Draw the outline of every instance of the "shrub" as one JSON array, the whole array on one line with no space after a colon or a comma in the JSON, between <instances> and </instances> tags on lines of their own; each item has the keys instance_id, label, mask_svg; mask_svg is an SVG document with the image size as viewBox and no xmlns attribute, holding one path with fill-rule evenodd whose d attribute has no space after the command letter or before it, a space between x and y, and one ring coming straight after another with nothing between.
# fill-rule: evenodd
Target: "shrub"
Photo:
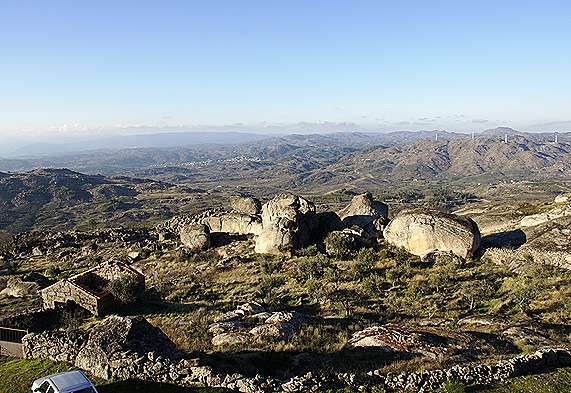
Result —
<instances>
[{"instance_id":1,"label":"shrub","mask_svg":"<svg viewBox=\"0 0 571 393\"><path fill-rule=\"evenodd\" d=\"M377 274L373 274L363 280L362 286L362 290L364 294L372 298L382 298L384 294L385 279L381 276Z\"/></svg>"},{"instance_id":2,"label":"shrub","mask_svg":"<svg viewBox=\"0 0 571 393\"><path fill-rule=\"evenodd\" d=\"M297 262L297 268L298 278L304 280L313 279L317 279L323 277L325 271L331 264L327 257L322 254L318 254L314 256L307 256L299 258Z\"/></svg>"},{"instance_id":3,"label":"shrub","mask_svg":"<svg viewBox=\"0 0 571 393\"><path fill-rule=\"evenodd\" d=\"M369 248L363 248L357 253L357 257L353 263L350 267L350 271L355 279L360 279L367 275L374 267L377 260L377 256L373 249Z\"/></svg>"},{"instance_id":4,"label":"shrub","mask_svg":"<svg viewBox=\"0 0 571 393\"><path fill-rule=\"evenodd\" d=\"M327 254L340 259L344 259L348 257L351 253L354 246L354 242L352 236L348 234L340 232L332 232L327 235L324 241Z\"/></svg>"},{"instance_id":5,"label":"shrub","mask_svg":"<svg viewBox=\"0 0 571 393\"><path fill-rule=\"evenodd\" d=\"M140 281L135 277L130 275L124 274L110 281L107 288L120 303L125 304L129 304L135 302L140 296L143 289Z\"/></svg>"},{"instance_id":6,"label":"shrub","mask_svg":"<svg viewBox=\"0 0 571 393\"><path fill-rule=\"evenodd\" d=\"M54 264L51 265L47 267L45 271L45 275L48 277L54 278L60 275L61 273L61 269L57 266Z\"/></svg>"},{"instance_id":7,"label":"shrub","mask_svg":"<svg viewBox=\"0 0 571 393\"><path fill-rule=\"evenodd\" d=\"M3 231L0 231L0 255L7 254L12 250L13 246L13 239L11 235L7 232Z\"/></svg>"}]
</instances>

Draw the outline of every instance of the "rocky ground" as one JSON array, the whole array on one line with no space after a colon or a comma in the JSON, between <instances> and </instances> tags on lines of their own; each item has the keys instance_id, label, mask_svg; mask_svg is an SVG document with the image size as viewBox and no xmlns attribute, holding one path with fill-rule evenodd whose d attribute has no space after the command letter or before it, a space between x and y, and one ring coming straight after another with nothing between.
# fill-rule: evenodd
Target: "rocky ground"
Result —
<instances>
[{"instance_id":1,"label":"rocky ground","mask_svg":"<svg viewBox=\"0 0 571 393\"><path fill-rule=\"evenodd\" d=\"M362 194L337 212L324 212L302 197L283 193L262 204L253 198L237 199L228 209L181 215L154 227L52 232L32 232L20 234L3 245L0 305L3 314L1 325L26 328L37 333L60 328L86 335L105 322L77 311L63 310L33 314L41 308L37 290L107 260L122 260L146 274L147 290L143 298L116 311L122 315L138 315L162 331L185 358L200 359L200 364L218 373L238 373L248 378L260 373L284 380L293 376L330 372L362 375L374 370L379 375L495 362L548 347L570 346L571 322L569 318L571 289L569 215L571 199L564 196L534 204L521 205L492 203L464 208L459 216L423 209L391 214L386 206L369 194ZM409 231L412 225L419 225L419 230Z\"/></svg>"}]
</instances>

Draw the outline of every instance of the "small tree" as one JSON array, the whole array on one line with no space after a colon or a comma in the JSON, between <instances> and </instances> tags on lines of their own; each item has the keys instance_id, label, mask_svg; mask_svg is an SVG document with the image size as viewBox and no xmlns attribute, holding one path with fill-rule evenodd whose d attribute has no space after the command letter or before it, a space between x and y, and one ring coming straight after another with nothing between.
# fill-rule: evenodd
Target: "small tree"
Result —
<instances>
[{"instance_id":1,"label":"small tree","mask_svg":"<svg viewBox=\"0 0 571 393\"><path fill-rule=\"evenodd\" d=\"M3 231L0 231L0 255L4 255L9 253L12 249L13 245L13 239L11 235L7 232Z\"/></svg>"},{"instance_id":2,"label":"small tree","mask_svg":"<svg viewBox=\"0 0 571 393\"><path fill-rule=\"evenodd\" d=\"M136 277L126 274L124 274L112 280L108 283L107 288L118 301L122 304L130 304L135 302L140 296L143 290L141 283Z\"/></svg>"}]
</instances>

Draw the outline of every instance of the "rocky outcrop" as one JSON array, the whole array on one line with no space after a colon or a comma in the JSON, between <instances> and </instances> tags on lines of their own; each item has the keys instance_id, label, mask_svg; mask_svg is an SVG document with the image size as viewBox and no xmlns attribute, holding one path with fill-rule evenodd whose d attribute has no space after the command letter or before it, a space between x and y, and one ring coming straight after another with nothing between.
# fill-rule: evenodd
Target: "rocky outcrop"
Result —
<instances>
[{"instance_id":1,"label":"rocky outcrop","mask_svg":"<svg viewBox=\"0 0 571 393\"><path fill-rule=\"evenodd\" d=\"M231 345L258 339L270 339L276 341L286 341L305 324L309 322L309 317L303 314L296 312L283 311L277 312L267 312L265 308L258 303L244 303L233 310L225 313L216 318L215 322L209 326L209 332L216 334L211 341L214 346L225 345Z\"/></svg>"},{"instance_id":2,"label":"rocky outcrop","mask_svg":"<svg viewBox=\"0 0 571 393\"><path fill-rule=\"evenodd\" d=\"M189 224L183 227L180 232L180 239L185 248L191 251L205 250L209 248L211 243L210 232L209 227L203 224L193 223L195 224Z\"/></svg>"},{"instance_id":3,"label":"rocky outcrop","mask_svg":"<svg viewBox=\"0 0 571 393\"><path fill-rule=\"evenodd\" d=\"M232 200L231 205L232 210L237 213L240 214L252 216L253 215L259 215L261 212L262 206L260 201L255 198L248 197L244 198L237 198Z\"/></svg>"},{"instance_id":4,"label":"rocky outcrop","mask_svg":"<svg viewBox=\"0 0 571 393\"><path fill-rule=\"evenodd\" d=\"M91 330L88 336L81 332L61 332L47 331L40 334L29 334L23 338L24 354L26 358L47 358L57 361L65 361L73 364L77 367L89 371L95 376L106 379L113 377L132 378L137 376L137 372L125 372L122 368L133 358L140 358L151 352L156 356L173 357L177 347L158 329L152 326L143 317L126 317L110 316Z\"/></svg>"},{"instance_id":5,"label":"rocky outcrop","mask_svg":"<svg viewBox=\"0 0 571 393\"><path fill-rule=\"evenodd\" d=\"M378 237L379 232L383 230L385 225L388 221L388 205L382 202L373 200L372 194L368 192L355 196L349 205L337 213L345 226L349 227L355 225L365 229L369 237Z\"/></svg>"},{"instance_id":6,"label":"rocky outcrop","mask_svg":"<svg viewBox=\"0 0 571 393\"><path fill-rule=\"evenodd\" d=\"M33 296L38 296L39 290L49 284L49 279L38 273L29 273L18 277L11 277L7 282L5 288L0 291L0 296L20 297Z\"/></svg>"},{"instance_id":7,"label":"rocky outcrop","mask_svg":"<svg viewBox=\"0 0 571 393\"><path fill-rule=\"evenodd\" d=\"M457 338L452 332L425 327L421 329L406 327L402 325L394 324L389 323L381 326L373 326L354 333L348 343L353 347L370 348L375 348L390 352L406 353L415 356L420 356L435 360L448 353L450 347L454 347L457 354L471 352L470 341L469 335L460 335Z\"/></svg>"},{"instance_id":8,"label":"rocky outcrop","mask_svg":"<svg viewBox=\"0 0 571 393\"><path fill-rule=\"evenodd\" d=\"M185 227L199 225L201 224L206 225L211 233L215 233L219 232L234 235L259 235L262 231L262 222L259 214L247 214L234 211L229 213L217 210L209 210L199 214L193 215L180 215L157 226L156 230L160 235L165 240L173 234L179 234ZM243 211L248 209L240 209Z\"/></svg>"},{"instance_id":9,"label":"rocky outcrop","mask_svg":"<svg viewBox=\"0 0 571 393\"><path fill-rule=\"evenodd\" d=\"M230 213L226 214L212 215L204 218L200 221L209 227L210 232L220 232L241 235L249 235L247 234L260 235L263 229L261 220L259 216L243 214L244 213Z\"/></svg>"},{"instance_id":10,"label":"rocky outcrop","mask_svg":"<svg viewBox=\"0 0 571 393\"><path fill-rule=\"evenodd\" d=\"M450 252L464 259L471 258L480 245L480 234L477 224L469 218L439 211L420 209L404 210L397 214L384 230L384 237L388 242L397 247L403 247L412 254L423 257L436 251L445 252Z\"/></svg>"},{"instance_id":11,"label":"rocky outcrop","mask_svg":"<svg viewBox=\"0 0 571 393\"><path fill-rule=\"evenodd\" d=\"M256 240L255 251L259 253L278 254L287 253L310 244L312 233L318 226L318 221L315 212L315 206L310 202L301 197L291 194L280 194L264 205L262 211L262 220L263 230Z\"/></svg>"},{"instance_id":12,"label":"rocky outcrop","mask_svg":"<svg viewBox=\"0 0 571 393\"><path fill-rule=\"evenodd\" d=\"M201 365L199 359L186 359L176 360L153 351L145 352L122 351L109 362L107 375L117 379L139 379L162 383L167 382L182 386L203 386L227 389L234 392L253 393L267 393L271 392L298 393L328 389L340 389L348 387L355 391L365 387L377 386L381 389L391 391L400 391L429 392L440 388L445 381L455 381L465 385L487 385L518 376L544 372L556 367L563 367L571 365L571 353L567 350L546 348L529 355L524 355L501 361L492 365L457 365L446 369L422 371L410 373L383 373L376 370L359 373L308 373L281 380L273 377L258 375L249 378L237 373L228 374L215 371L212 367ZM39 335L31 334L24 337L24 350L27 358L47 357L73 363L78 355L78 350L85 347L85 335L77 332L58 332L45 332ZM115 342L108 342L112 348L116 348ZM91 372L95 370L86 369Z\"/></svg>"},{"instance_id":13,"label":"rocky outcrop","mask_svg":"<svg viewBox=\"0 0 571 393\"><path fill-rule=\"evenodd\" d=\"M563 193L565 194L561 194L555 197L554 202L557 203L567 203L571 202L571 193Z\"/></svg>"},{"instance_id":14,"label":"rocky outcrop","mask_svg":"<svg viewBox=\"0 0 571 393\"><path fill-rule=\"evenodd\" d=\"M548 211L540 213L527 216L521 219L520 224L522 228L530 227L540 225L559 218L571 215L571 206L567 205L562 207L556 207Z\"/></svg>"}]
</instances>

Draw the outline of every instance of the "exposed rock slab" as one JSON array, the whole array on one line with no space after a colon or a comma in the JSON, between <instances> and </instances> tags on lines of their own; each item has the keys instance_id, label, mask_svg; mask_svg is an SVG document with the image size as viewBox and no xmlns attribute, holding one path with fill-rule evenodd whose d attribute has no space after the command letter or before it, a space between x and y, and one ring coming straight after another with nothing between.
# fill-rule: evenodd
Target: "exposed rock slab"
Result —
<instances>
[{"instance_id":1,"label":"exposed rock slab","mask_svg":"<svg viewBox=\"0 0 571 393\"><path fill-rule=\"evenodd\" d=\"M466 259L471 258L480 245L480 234L477 224L470 218L433 210L419 209L405 210L398 213L384 230L384 236L387 241L397 247L403 247L412 254L423 257L433 252L439 251L444 252L451 252L460 257Z\"/></svg>"}]
</instances>

